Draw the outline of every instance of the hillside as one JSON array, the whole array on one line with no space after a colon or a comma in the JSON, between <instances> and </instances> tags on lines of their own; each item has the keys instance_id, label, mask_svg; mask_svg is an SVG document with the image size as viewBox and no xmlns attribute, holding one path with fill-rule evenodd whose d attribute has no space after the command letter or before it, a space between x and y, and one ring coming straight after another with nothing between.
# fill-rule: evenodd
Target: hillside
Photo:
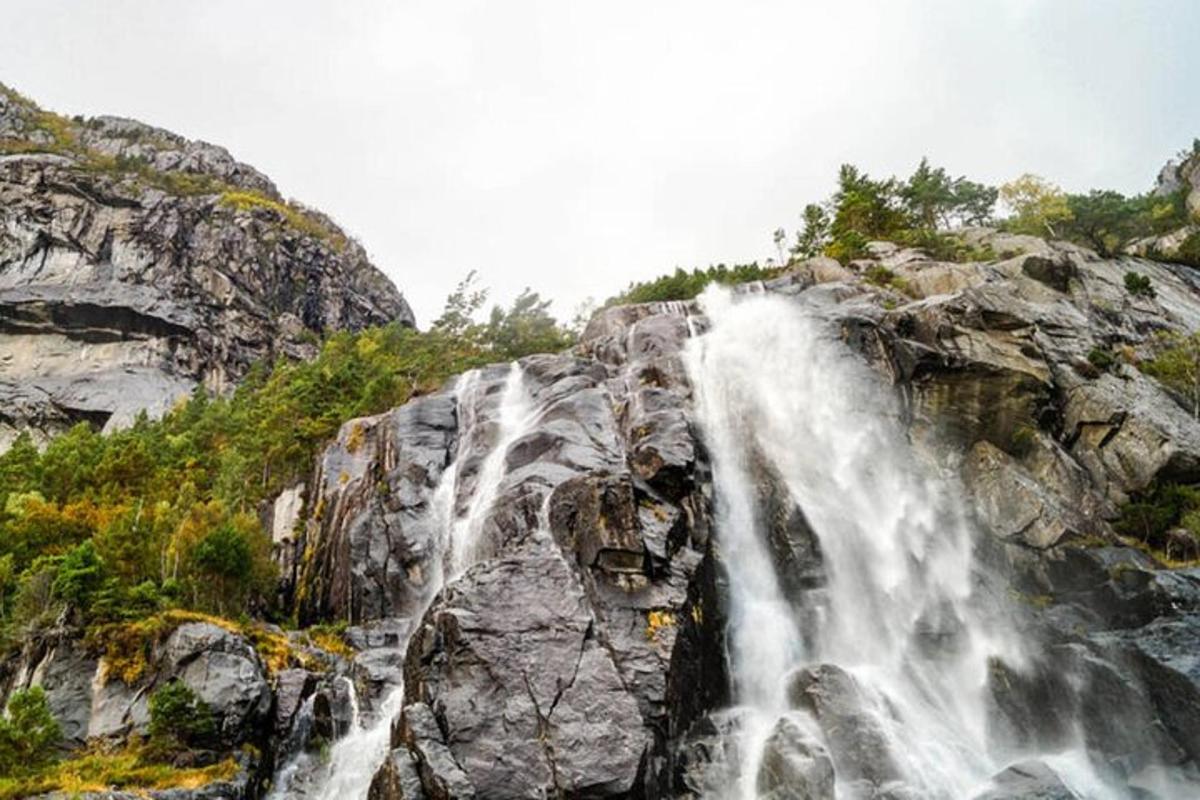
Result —
<instances>
[{"instance_id":1,"label":"hillside","mask_svg":"<svg viewBox=\"0 0 1200 800\"><path fill-rule=\"evenodd\" d=\"M412 314L400 293L368 260L363 249L324 215L284 200L270 179L217 146L193 141L143 123L115 117L68 118L46 111L0 84L0 450L24 430L41 440L82 420L111 430L129 425L141 410L157 416L199 385L216 392L228 392L254 363L277 357L312 357L320 335L395 322L412 326Z\"/></svg>"}]
</instances>

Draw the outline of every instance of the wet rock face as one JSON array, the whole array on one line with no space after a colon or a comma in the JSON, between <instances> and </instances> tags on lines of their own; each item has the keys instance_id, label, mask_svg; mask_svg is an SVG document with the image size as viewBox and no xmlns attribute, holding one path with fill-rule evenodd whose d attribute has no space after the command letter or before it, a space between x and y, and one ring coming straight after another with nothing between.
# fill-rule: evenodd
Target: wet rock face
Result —
<instances>
[{"instance_id":1,"label":"wet rock face","mask_svg":"<svg viewBox=\"0 0 1200 800\"><path fill-rule=\"evenodd\" d=\"M75 128L80 145L90 149L91 157L47 153L53 144L30 122L32 111L0 92L0 139L32 152L0 156L0 449L24 429L44 437L80 420L113 427L129 424L140 410L160 413L199 383L218 391L229 389L255 361L275 355L310 356L314 334L395 322L413 325L413 316L402 296L334 224L313 212L309 223L298 226L274 206L283 200L267 178L218 147L196 142L129 120L101 118ZM221 201L230 192L251 192L263 201L239 205ZM166 182L192 182L186 192ZM132 164L127 170L96 165Z\"/></svg>"},{"instance_id":2,"label":"wet rock face","mask_svg":"<svg viewBox=\"0 0 1200 800\"><path fill-rule=\"evenodd\" d=\"M1115 507L1157 482L1195 480L1200 459L1200 424L1156 382L1120 360L1106 369L1095 367L1096 353L1127 352L1133 359L1151 359L1162 331L1190 332L1200 326L1200 303L1194 283L1183 267L1129 259L1101 260L1089 251L1066 244L978 231L970 234L1002 254L1018 254L989 264L939 264L910 249L877 260L890 265L918 297L899 301L856 277L809 292L841 326L846 341L866 356L900 391L913 435L965 460L967 488L982 510L986 523L1002 536L1044 550L1071 536L1108 536ZM1128 270L1148 276L1157 291L1154 298L1134 297L1124 290L1123 277ZM955 281L926 287L921 277L931 272L962 276ZM795 275L815 280L806 264Z\"/></svg>"},{"instance_id":3,"label":"wet rock face","mask_svg":"<svg viewBox=\"0 0 1200 800\"><path fill-rule=\"evenodd\" d=\"M575 353L524 359L521 376L532 407L525 427L505 445L502 468L479 528L475 565L447 585L416 624L404 661L405 703L393 732L393 752L376 778L375 797L444 796L694 796L724 784L737 760L725 665L721 553L710 546L711 487L680 350L706 324L694 304L672 303L608 309L595 316ZM919 298L895 298L861 280L866 266L808 262L765 288L818 307L899 391L912 438L962 469L965 490L987 539L984 556L1036 604L1028 610L1029 635L1056 643L1042 661L1020 673L998 661L993 676L995 747L1063 746L1084 719L1089 749L1119 781L1152 764L1185 764L1192 704L1199 690L1176 628L1154 628L1196 606L1195 582L1125 548L1079 547L1081 538L1111 540L1116 505L1157 481L1189 477L1199 451L1196 423L1156 383L1127 367L1100 372L1087 359L1096 347L1150 354L1156 331L1200 325L1200 302L1190 282L1166 265L1101 261L1077 247L983 233L1004 259L990 264L941 264L902 248L881 249L874 258L907 279ZM405 497L414 526L451 462L459 473L452 514L468 514L500 434L495 416L506 373L498 368L479 377L481 399L453 411L416 461L436 468L406 466L410 444L385 441L382 419L366 421L361 449L351 458L346 429L322 461L328 517L305 528L309 542L384 542L386 504ZM879 704L835 665L816 665L795 676L790 721L774 731L758 784L768 796L823 795L833 778L854 797L909 797L895 755L865 709ZM819 542L777 478L759 468L757 498L782 580L797 603L819 602L825 579ZM341 576L314 618L372 591L370 548L338 545L316 560ZM1159 292L1155 300L1128 298L1121 281L1131 266L1150 274ZM1057 792L1053 777L1022 768L996 780L996 792L1030 781ZM361 606L362 619L414 613L406 601ZM394 474L409 476L375 498L357 488ZM395 573L398 597L419 584L421 569ZM1142 709L1113 723L1101 711L1116 706Z\"/></svg>"},{"instance_id":4,"label":"wet rock face","mask_svg":"<svg viewBox=\"0 0 1200 800\"><path fill-rule=\"evenodd\" d=\"M994 788L976 796L973 800L1078 800L1079 795L1072 791L1052 769L1042 762L1034 760L1012 765L993 778Z\"/></svg>"},{"instance_id":5,"label":"wet rock face","mask_svg":"<svg viewBox=\"0 0 1200 800\"><path fill-rule=\"evenodd\" d=\"M286 580L302 623L339 618L353 623L416 614L432 570L439 533L428 512L431 496L452 456L456 427L454 397L446 392L423 397L380 416L354 420L344 424L335 442L322 453L308 506L311 510L301 539L284 541L276 552L282 566L295 568Z\"/></svg>"},{"instance_id":6,"label":"wet rock face","mask_svg":"<svg viewBox=\"0 0 1200 800\"><path fill-rule=\"evenodd\" d=\"M429 744L412 735L404 741L411 752L429 750L426 790L454 780L437 778L436 754L443 745L477 796L537 796L546 791L569 797L622 796L667 791L671 778L669 741L689 723L680 697L687 693L698 707L726 696L724 669L706 665L703 653L721 652L711 638L720 628L720 612L711 586L716 571L705 567L707 503L697 492L696 449L682 396L688 391L677 353L688 332L682 321L652 313L584 344L603 358L533 357L522 365L537 419L509 448L500 493L483 528L482 561L437 599L410 645L406 671L406 715L423 705L431 710L444 737ZM495 720L479 720L479 696L507 710ZM484 660L476 675L464 653ZM516 624L522 647L509 631ZM655 386L642 382L653 373Z\"/></svg>"},{"instance_id":7,"label":"wet rock face","mask_svg":"<svg viewBox=\"0 0 1200 800\"><path fill-rule=\"evenodd\" d=\"M626 690L611 655L601 642L579 581L558 553L481 563L447 591L410 645L406 674L406 715L415 702L429 707L437 720L441 739L480 797L538 797L543 791L568 796L623 796L631 791L650 740L634 697ZM414 737L407 745L418 753L424 752L426 739Z\"/></svg>"},{"instance_id":8,"label":"wet rock face","mask_svg":"<svg viewBox=\"0 0 1200 800\"><path fill-rule=\"evenodd\" d=\"M816 721L828 746L839 778L852 783L860 782L876 788L900 779L901 775L888 741L875 716L866 710L867 700L855 679L836 665L827 664L801 670L793 679L789 691L789 699L794 708L808 711Z\"/></svg>"},{"instance_id":9,"label":"wet rock face","mask_svg":"<svg viewBox=\"0 0 1200 800\"><path fill-rule=\"evenodd\" d=\"M766 800L783 800L787 798L802 797L814 800L832 800L835 796L833 763L821 742L806 727L806 720L785 716L780 719L766 742L756 784L760 797Z\"/></svg>"}]
</instances>

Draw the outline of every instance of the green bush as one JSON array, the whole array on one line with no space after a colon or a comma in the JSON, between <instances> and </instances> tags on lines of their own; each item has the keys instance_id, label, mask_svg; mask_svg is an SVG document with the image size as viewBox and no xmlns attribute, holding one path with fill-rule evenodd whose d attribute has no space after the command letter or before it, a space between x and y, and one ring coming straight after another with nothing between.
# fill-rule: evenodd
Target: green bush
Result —
<instances>
[{"instance_id":1,"label":"green bush","mask_svg":"<svg viewBox=\"0 0 1200 800\"><path fill-rule=\"evenodd\" d=\"M348 419L380 413L442 386L450 376L484 364L567 347L574 338L549 315L549 304L532 291L523 292L510 308L496 309L481 323L473 319L487 293L468 289L447 299L447 311L431 331L420 332L396 325L328 337L313 360L257 365L231 396L212 398L201 389L157 421L141 417L129 428L105 436L84 423L53 439L41 453L27 434L0 456L0 624L9 639L51 621L68 605L87 626L138 618L174 607L221 614L251 613L283 620L289 609L274 608L276 570L270 557L271 543L254 510L309 474L316 453Z\"/></svg>"},{"instance_id":2,"label":"green bush","mask_svg":"<svg viewBox=\"0 0 1200 800\"><path fill-rule=\"evenodd\" d=\"M1147 297L1152 298L1156 296L1156 292L1149 277L1132 271L1127 271L1124 276L1124 284L1128 293L1136 297Z\"/></svg>"},{"instance_id":3,"label":"green bush","mask_svg":"<svg viewBox=\"0 0 1200 800\"><path fill-rule=\"evenodd\" d=\"M152 747L160 753L190 749L203 749L216 745L217 727L211 707L199 698L191 688L179 681L171 681L153 692L149 701L150 722L149 731Z\"/></svg>"},{"instance_id":4,"label":"green bush","mask_svg":"<svg viewBox=\"0 0 1200 800\"><path fill-rule=\"evenodd\" d=\"M50 711L45 692L39 685L27 690L14 691L8 700L6 716L0 718L0 775L9 775L36 770L53 760L61 735L60 727Z\"/></svg>"},{"instance_id":5,"label":"green bush","mask_svg":"<svg viewBox=\"0 0 1200 800\"><path fill-rule=\"evenodd\" d=\"M1191 524L1200 524L1200 487L1175 484L1158 484L1134 498L1120 509L1120 516L1115 526L1118 533L1130 537L1155 550L1161 551L1167 549L1169 542L1168 532L1184 525L1185 520ZM1200 528L1188 530L1193 537L1200 537Z\"/></svg>"},{"instance_id":6,"label":"green bush","mask_svg":"<svg viewBox=\"0 0 1200 800\"><path fill-rule=\"evenodd\" d=\"M1142 371L1158 380L1195 418L1200 419L1200 331L1186 336L1178 333L1168 333L1159 336L1159 348L1153 358L1139 365Z\"/></svg>"}]
</instances>

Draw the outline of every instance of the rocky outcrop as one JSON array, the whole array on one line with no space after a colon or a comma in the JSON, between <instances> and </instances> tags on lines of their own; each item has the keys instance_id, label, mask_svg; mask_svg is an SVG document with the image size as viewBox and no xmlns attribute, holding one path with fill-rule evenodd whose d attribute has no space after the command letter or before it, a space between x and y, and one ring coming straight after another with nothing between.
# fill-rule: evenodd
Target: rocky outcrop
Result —
<instances>
[{"instance_id":1,"label":"rocky outcrop","mask_svg":"<svg viewBox=\"0 0 1200 800\"><path fill-rule=\"evenodd\" d=\"M680 305L615 308L596 318L578 352L539 356L465 375L448 387L379 417L351 421L322 455L304 505L309 510L298 537L278 552L282 563L296 563L293 596L302 619L339 617L369 626L392 623L397 631L412 630L403 667L404 703L392 734L393 752L375 779L372 797L410 797L414 774L428 797L661 796L674 781L674 743L709 711L727 702L719 571L710 543L707 468L693 425L681 349L690 334ZM384 658L385 646L363 648L356 665ZM455 536L471 536L469 552L451 553ZM427 593L444 577L448 582L434 598Z\"/></svg>"},{"instance_id":2,"label":"rocky outcrop","mask_svg":"<svg viewBox=\"0 0 1200 800\"><path fill-rule=\"evenodd\" d=\"M1189 220L1188 224L1173 230L1143 238L1133 242L1125 249L1132 254L1182 262L1195 266L1200 266L1200 140L1196 140L1190 150L1182 152L1163 167L1159 174L1153 195L1165 202L1182 200L1183 209Z\"/></svg>"},{"instance_id":3,"label":"rocky outcrop","mask_svg":"<svg viewBox=\"0 0 1200 800\"><path fill-rule=\"evenodd\" d=\"M243 636L206 622L187 622L179 625L145 656L146 665L131 683L111 672L111 661L93 644L85 643L74 630L59 629L30 640L19 658L6 664L4 694L36 685L45 688L50 707L62 727L66 746L78 746L97 741L120 741L132 734L146 735L149 719L148 699L155 689L173 681L181 681L213 709L218 735L230 748L247 741L259 741L260 726L272 710L273 695L264 664L253 646Z\"/></svg>"},{"instance_id":4,"label":"rocky outcrop","mask_svg":"<svg viewBox=\"0 0 1200 800\"><path fill-rule=\"evenodd\" d=\"M979 544L988 563L1023 601L1024 635L1044 648L1034 664L994 666L992 732L1000 752L1063 748L1081 734L1097 768L1115 783L1146 786L1167 796L1190 796L1172 780L1197 780L1196 731L1190 722L1200 691L1189 643L1195 632L1195 569L1168 569L1115 535L1112 525L1120 506L1165 483L1197 483L1200 424L1167 389L1136 367L1156 354L1163 333L1187 334L1200 328L1200 293L1194 273L1186 267L1128 258L1107 259L1070 245L976 230L967 236L1007 256L989 264L939 264L911 250L878 244L871 259L849 265L852 276L832 274L820 263L806 264L766 288L811 301L901 393L911 437L959 473L986 539ZM889 759L879 754L846 759L878 738L855 728L853 691L828 675L806 679L806 687L830 686L851 712L826 735L840 780L857 773L859 761L877 769ZM1074 797L1044 764L1019 764L998 777L987 797ZM1123 289L1127 271L1145 275L1155 289L1154 296L1134 296ZM881 265L896 276L886 287L869 278ZM795 703L810 697L818 721L822 720L811 687ZM889 776L866 776L876 786ZM1169 780L1157 772L1177 770Z\"/></svg>"},{"instance_id":5,"label":"rocky outcrop","mask_svg":"<svg viewBox=\"0 0 1200 800\"><path fill-rule=\"evenodd\" d=\"M343 425L335 442L322 453L315 476L302 560L297 565L295 540L279 538L285 568L294 565L294 572L285 578L289 589L294 589L298 616L303 623L342 618L352 623L418 614L433 565L439 522L428 514L430 498L450 460L455 431L454 395L443 392L419 398L403 407L377 417L353 420Z\"/></svg>"},{"instance_id":6,"label":"rocky outcrop","mask_svg":"<svg viewBox=\"0 0 1200 800\"><path fill-rule=\"evenodd\" d=\"M413 632L403 661L405 699L392 732L392 752L375 778L371 797L696 796L723 784L736 760L724 651L722 554L711 545L710 479L681 355L686 340L707 325L693 302L607 308L593 319L574 353L526 358L517 366L529 402L521 429L505 440L498 409L512 368L493 367L383 416L348 423L322 457L305 504L308 520L284 557L297 564L297 607L310 618L396 619ZM1165 389L1134 366L1154 354L1160 332L1200 328L1200 293L1190 273L1175 266L1133 259L1104 260L1079 247L980 230L965 235L1004 256L986 264L937 263L919 251L876 243L871 258L844 266L814 259L760 288L813 307L897 389L912 439L959 474L986 539L980 549L1021 597L1029 637L1055 642L1039 665L994 665L994 736L998 748L1036 741L1060 747L1078 718L1094 728L1088 744L1120 783L1153 764L1188 765L1191 709L1200 689L1183 644L1196 594L1194 581L1121 544L1111 526L1119 505L1162 481L1194 480L1200 427ZM856 797L910 797L885 739L862 709L881 705L835 665L813 665L794 678L791 714L772 731L756 781L765 796L831 796L833 781ZM825 582L820 548L806 520L768 468L752 465L772 553L790 598L818 597ZM473 565L449 581L421 614L441 535L479 508L478 491L495 447L504 457L479 525ZM1059 796L1060 782L1044 765L1018 764L996 778L992 796ZM1130 296L1123 285L1126 271L1145 273L1156 289L1154 298ZM448 518L428 524L449 479L455 483ZM1142 709L1111 724L1100 711L1116 705ZM878 265L897 279L881 287ZM1120 356L1100 363L1097 350Z\"/></svg>"},{"instance_id":7,"label":"rocky outcrop","mask_svg":"<svg viewBox=\"0 0 1200 800\"><path fill-rule=\"evenodd\" d=\"M366 257L365 251L324 216L285 202L269 179L221 149L130 120L108 117L74 121L46 112L0 85L0 449L25 429L42 438L81 420L110 428L130 423L138 412L160 413L199 384L213 391L226 391L259 359L313 354L316 337L325 332L396 322L414 324L406 301Z\"/></svg>"}]
</instances>

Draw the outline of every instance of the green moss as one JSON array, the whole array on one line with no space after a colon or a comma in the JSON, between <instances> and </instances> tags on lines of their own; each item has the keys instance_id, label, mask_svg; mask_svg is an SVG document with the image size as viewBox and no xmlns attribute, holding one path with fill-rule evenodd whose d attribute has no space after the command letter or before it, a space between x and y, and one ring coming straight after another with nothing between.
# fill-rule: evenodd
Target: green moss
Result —
<instances>
[{"instance_id":1,"label":"green moss","mask_svg":"<svg viewBox=\"0 0 1200 800\"><path fill-rule=\"evenodd\" d=\"M265 211L293 229L303 234L322 241L339 251L344 251L348 243L344 235L330 224L294 204L276 201L259 192L241 189L227 189L221 193L219 203L224 206L239 212Z\"/></svg>"},{"instance_id":2,"label":"green moss","mask_svg":"<svg viewBox=\"0 0 1200 800\"><path fill-rule=\"evenodd\" d=\"M1174 260L1194 267L1200 268L1200 231L1196 231L1188 236L1181 244L1174 257Z\"/></svg>"},{"instance_id":3,"label":"green moss","mask_svg":"<svg viewBox=\"0 0 1200 800\"><path fill-rule=\"evenodd\" d=\"M1022 458L1030 454L1035 448L1037 441L1037 429L1030 425L1022 423L1015 426L1010 435L1006 451L1017 458Z\"/></svg>"},{"instance_id":4,"label":"green moss","mask_svg":"<svg viewBox=\"0 0 1200 800\"><path fill-rule=\"evenodd\" d=\"M1108 348L1097 347L1089 351L1087 358L1090 364L1100 371L1107 371L1113 368L1117 362L1116 356Z\"/></svg>"}]
</instances>

